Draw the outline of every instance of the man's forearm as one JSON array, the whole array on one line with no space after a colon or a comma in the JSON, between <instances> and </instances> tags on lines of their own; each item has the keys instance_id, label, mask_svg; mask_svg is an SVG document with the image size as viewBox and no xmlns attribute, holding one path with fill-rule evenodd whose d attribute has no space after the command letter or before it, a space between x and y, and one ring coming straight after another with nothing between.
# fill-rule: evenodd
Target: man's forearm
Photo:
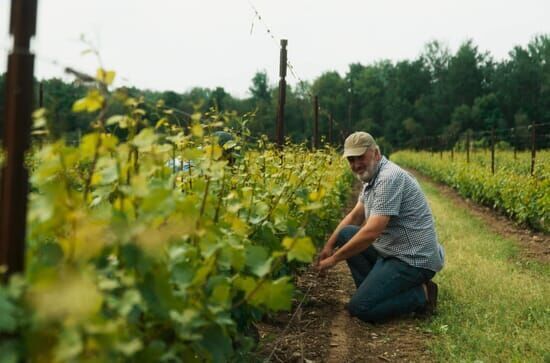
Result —
<instances>
[{"instance_id":1,"label":"man's forearm","mask_svg":"<svg viewBox=\"0 0 550 363\"><path fill-rule=\"evenodd\" d=\"M342 228L348 225L355 225L359 226L362 222L361 220L358 220L358 218L354 218L353 214L351 213L350 213L344 217L335 229L329 238L326 244L326 247L333 249L334 247L339 233Z\"/></svg>"},{"instance_id":2,"label":"man's forearm","mask_svg":"<svg viewBox=\"0 0 550 363\"><path fill-rule=\"evenodd\" d=\"M339 262L347 259L365 250L369 247L371 243L375 241L380 234L380 233L365 226L359 230L345 245L338 249L332 257L334 258L335 262Z\"/></svg>"}]
</instances>

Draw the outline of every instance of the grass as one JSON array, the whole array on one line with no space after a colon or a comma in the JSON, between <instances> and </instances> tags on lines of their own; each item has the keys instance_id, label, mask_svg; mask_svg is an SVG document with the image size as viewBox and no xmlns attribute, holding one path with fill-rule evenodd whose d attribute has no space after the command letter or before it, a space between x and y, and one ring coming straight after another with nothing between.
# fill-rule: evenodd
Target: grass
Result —
<instances>
[{"instance_id":1,"label":"grass","mask_svg":"<svg viewBox=\"0 0 550 363\"><path fill-rule=\"evenodd\" d=\"M490 231L483 222L439 193L431 183L421 182L422 186L427 195L436 220L439 238L446 250L446 267L434 278L440 288L438 315L425 324L424 328L434 333L436 337L431 346L438 361L467 362L550 362L550 276L548 266L520 261L517 255L519 250L515 243Z\"/></svg>"}]
</instances>

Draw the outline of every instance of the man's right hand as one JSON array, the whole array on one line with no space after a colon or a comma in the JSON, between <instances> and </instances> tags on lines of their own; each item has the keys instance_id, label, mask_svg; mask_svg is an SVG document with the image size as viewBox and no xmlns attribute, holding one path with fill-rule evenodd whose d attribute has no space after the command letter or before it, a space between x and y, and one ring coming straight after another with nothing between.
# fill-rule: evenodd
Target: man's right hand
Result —
<instances>
[{"instance_id":1,"label":"man's right hand","mask_svg":"<svg viewBox=\"0 0 550 363\"><path fill-rule=\"evenodd\" d=\"M316 265L318 265L320 261L321 261L333 255L334 252L332 248L325 246L321 251L318 256L316 261Z\"/></svg>"}]
</instances>

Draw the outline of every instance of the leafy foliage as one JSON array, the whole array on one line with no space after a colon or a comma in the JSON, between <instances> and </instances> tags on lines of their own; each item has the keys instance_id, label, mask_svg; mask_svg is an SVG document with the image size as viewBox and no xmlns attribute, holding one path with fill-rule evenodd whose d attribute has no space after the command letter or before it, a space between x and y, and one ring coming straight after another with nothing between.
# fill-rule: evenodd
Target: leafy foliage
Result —
<instances>
[{"instance_id":1,"label":"leafy foliage","mask_svg":"<svg viewBox=\"0 0 550 363\"><path fill-rule=\"evenodd\" d=\"M32 169L26 270L24 276L14 276L8 284L0 287L0 333L20 333L2 343L2 359L38 361L178 361L190 362L240 360L252 346L252 339L246 336L252 322L266 313L290 308L294 289L291 274L301 264L312 261L315 249L335 223L344 188L349 182L342 159L330 148L310 152L302 146L287 145L283 153L262 139L254 143L246 142L246 132L236 138L234 156L219 145L212 133L233 122L234 114L213 112L193 114L188 129L152 118L139 98L107 90L114 73L99 71L96 85L74 104L73 110L94 116L93 131L82 136L79 144L69 144L62 139L35 149L27 162ZM125 105L125 113L107 118L105 111L115 102ZM114 127L126 130L126 137L121 139L108 130Z\"/></svg>"},{"instance_id":2,"label":"leafy foliage","mask_svg":"<svg viewBox=\"0 0 550 363\"><path fill-rule=\"evenodd\" d=\"M519 222L526 223L535 228L546 232L550 231L550 221L548 217L550 213L550 154L548 150L538 152L535 174L530 176L530 153L518 153L516 160L511 152L498 151L496 159L496 173L492 175L490 157L484 152L474 154L470 163L466 162L465 153L454 153L454 159L450 160L450 153L445 153L443 157L425 152L402 151L392 154L392 159L403 166L412 168L452 187L465 197L469 198L503 212Z\"/></svg>"}]
</instances>

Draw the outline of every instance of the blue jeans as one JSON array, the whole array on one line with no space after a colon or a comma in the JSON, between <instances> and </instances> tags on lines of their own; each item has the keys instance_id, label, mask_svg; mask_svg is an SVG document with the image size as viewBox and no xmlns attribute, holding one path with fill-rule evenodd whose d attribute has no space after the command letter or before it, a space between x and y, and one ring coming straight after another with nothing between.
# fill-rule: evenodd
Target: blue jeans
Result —
<instances>
[{"instance_id":1,"label":"blue jeans","mask_svg":"<svg viewBox=\"0 0 550 363\"><path fill-rule=\"evenodd\" d=\"M378 322L396 316L420 310L426 305L426 299L422 284L429 280L435 275L433 271L412 266L396 258L380 256L372 245L364 251L347 259L347 262L357 289L348 306L350 314L368 322ZM344 227L339 233L336 244L339 248L346 243L359 231L360 227L350 225Z\"/></svg>"}]
</instances>

